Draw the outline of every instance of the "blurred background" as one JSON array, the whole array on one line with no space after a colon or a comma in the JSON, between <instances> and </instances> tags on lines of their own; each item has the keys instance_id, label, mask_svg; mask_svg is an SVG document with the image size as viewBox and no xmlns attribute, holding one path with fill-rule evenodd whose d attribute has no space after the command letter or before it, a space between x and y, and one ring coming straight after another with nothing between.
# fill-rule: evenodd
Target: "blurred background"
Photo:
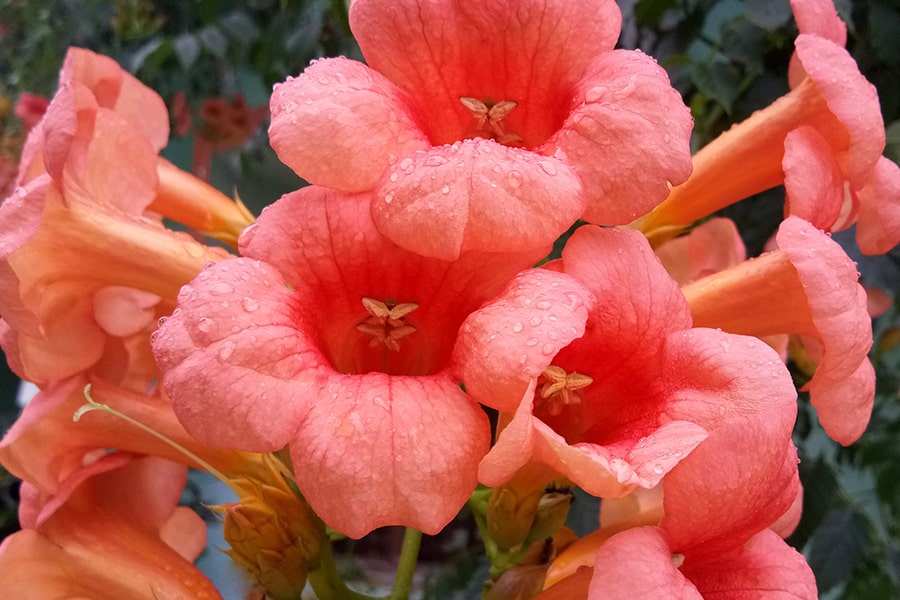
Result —
<instances>
[{"instance_id":1,"label":"blurred background","mask_svg":"<svg viewBox=\"0 0 900 600\"><path fill-rule=\"evenodd\" d=\"M40 117L55 88L58 70L68 45L82 46L113 57L163 96L170 110L172 135L163 155L230 194L236 193L256 213L281 195L305 184L275 158L267 143L268 97L273 84L303 70L311 58L341 55L361 57L348 28L345 0L166 0L54 0L32 1L0 0L0 198L8 194L25 134ZM828 440L803 402L795 433L805 494L803 521L789 542L806 554L815 572L823 599L900 599L900 309L900 252L867 260L859 256L849 231L836 237L859 263L865 286L884 290L895 302L876 322L872 357L879 376L875 414L866 436L851 448L841 448ZM662 63L693 112L695 149L787 91L786 71L796 31L787 0L619 0L625 19L619 46L642 49ZM837 0L838 9L849 28L848 48L879 92L887 134L887 156L900 163L900 2L896 0ZM422 598L478 598L486 570L472 522L464 513L444 533L425 542L418 581ZM387 529L367 540L341 544L342 567L363 586L389 578L402 533ZM783 191L776 189L722 211L737 222L751 255L758 254L781 220ZM226 599L243 597L244 585L215 546L219 527L207 510L213 543L200 562L222 588ZM17 483L0 469L0 537L16 530ZM0 426L4 431L16 416L18 380L2 364L0 376ZM198 507L226 499L210 480L198 474L184 500ZM597 503L578 495L569 522L580 533L596 527ZM799 384L806 378L794 369Z\"/></svg>"}]
</instances>

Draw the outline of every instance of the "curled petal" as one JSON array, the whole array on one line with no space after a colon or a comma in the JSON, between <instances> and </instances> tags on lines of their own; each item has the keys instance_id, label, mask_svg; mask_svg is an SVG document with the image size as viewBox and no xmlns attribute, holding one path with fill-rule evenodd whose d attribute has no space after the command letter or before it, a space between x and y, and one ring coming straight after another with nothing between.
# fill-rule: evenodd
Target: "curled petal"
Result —
<instances>
[{"instance_id":1,"label":"curled petal","mask_svg":"<svg viewBox=\"0 0 900 600\"><path fill-rule=\"evenodd\" d=\"M160 296L132 288L117 286L108 286L97 291L93 298L93 313L98 325L108 334L120 337L126 337L136 334L148 326L156 316L155 306L160 302Z\"/></svg>"},{"instance_id":2,"label":"curled petal","mask_svg":"<svg viewBox=\"0 0 900 600\"><path fill-rule=\"evenodd\" d=\"M858 192L859 208L856 237L860 249L866 254L884 254L900 243L900 167L886 157L881 157L876 164L871 177Z\"/></svg>"},{"instance_id":3,"label":"curled petal","mask_svg":"<svg viewBox=\"0 0 900 600\"><path fill-rule=\"evenodd\" d=\"M846 445L854 442L864 430L870 415L874 392L871 365L864 366L872 341L871 322L867 309L867 297L864 289L857 283L858 275L855 264L849 259L839 246L799 219L788 219L780 226L777 238L778 247L789 256L806 297L810 317L823 350L822 357L809 384L811 398L823 427L834 440ZM809 250L812 243L816 243L817 253Z\"/></svg>"},{"instance_id":4,"label":"curled petal","mask_svg":"<svg viewBox=\"0 0 900 600\"><path fill-rule=\"evenodd\" d=\"M833 0L790 0L790 5L800 33L816 35L825 38L842 47L846 45L847 33L846 26L837 13Z\"/></svg>"},{"instance_id":5,"label":"curled petal","mask_svg":"<svg viewBox=\"0 0 900 600\"><path fill-rule=\"evenodd\" d=\"M665 71L651 58L638 51L620 50L603 54L590 65L587 75L578 84L572 111L561 128L544 148L547 154L564 155L582 181L587 201L586 219L599 224L625 224L648 212L667 197L671 185L682 184L691 173L690 137L693 121L678 92L671 86Z\"/></svg>"},{"instance_id":6,"label":"curled petal","mask_svg":"<svg viewBox=\"0 0 900 600\"><path fill-rule=\"evenodd\" d=\"M856 62L845 49L826 39L815 35L801 34L796 41L796 54L804 69L826 101L829 111L841 122L849 142L844 148L845 174L855 187L859 187L865 182L882 153L885 145L885 131L876 89L860 72Z\"/></svg>"},{"instance_id":7,"label":"curled petal","mask_svg":"<svg viewBox=\"0 0 900 600\"><path fill-rule=\"evenodd\" d=\"M113 59L86 49L71 47L67 52L60 75L60 86L77 83L90 89L100 106L113 110L128 121L150 142L155 152L159 152L167 143L169 132L169 116L164 102L158 94L121 68Z\"/></svg>"},{"instance_id":8,"label":"curled petal","mask_svg":"<svg viewBox=\"0 0 900 600\"><path fill-rule=\"evenodd\" d=\"M789 133L785 139L785 151L782 163L784 171L786 195L785 213L803 218L822 230L830 230L840 215L844 199L844 176L826 139L812 127L804 126Z\"/></svg>"},{"instance_id":9,"label":"curled petal","mask_svg":"<svg viewBox=\"0 0 900 600\"><path fill-rule=\"evenodd\" d=\"M531 152L501 145L491 140L473 139L447 146L436 147L401 160L382 181L373 200L372 215L379 230L397 244L416 253L446 260L454 260L464 251L491 251L516 252L546 248L582 214L584 206L580 181L565 163L553 157L539 157Z\"/></svg>"},{"instance_id":10,"label":"curled petal","mask_svg":"<svg viewBox=\"0 0 900 600\"><path fill-rule=\"evenodd\" d=\"M350 192L370 190L393 162L415 150L427 147L429 142L416 123L417 118L404 93L375 71L358 62L342 58L318 60L299 76L276 86L270 102L272 121L269 131L271 143L281 160L302 177L312 183Z\"/></svg>"}]
</instances>

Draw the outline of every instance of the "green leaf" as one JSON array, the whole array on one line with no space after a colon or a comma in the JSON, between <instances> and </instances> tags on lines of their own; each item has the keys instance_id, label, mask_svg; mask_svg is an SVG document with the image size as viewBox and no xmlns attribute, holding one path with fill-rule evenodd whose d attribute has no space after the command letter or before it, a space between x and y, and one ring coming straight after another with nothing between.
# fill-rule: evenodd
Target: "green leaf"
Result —
<instances>
[{"instance_id":1,"label":"green leaf","mask_svg":"<svg viewBox=\"0 0 900 600\"><path fill-rule=\"evenodd\" d=\"M825 592L848 580L856 567L862 561L869 539L868 523L863 515L851 509L838 509L829 513L810 541L809 554L809 563L815 573L820 593Z\"/></svg>"},{"instance_id":2,"label":"green leaf","mask_svg":"<svg viewBox=\"0 0 900 600\"><path fill-rule=\"evenodd\" d=\"M729 114L732 109L733 105L741 90L742 76L738 69L722 56L718 55L710 62L692 64L688 69L691 79L700 92L719 103Z\"/></svg>"},{"instance_id":3,"label":"green leaf","mask_svg":"<svg viewBox=\"0 0 900 600\"><path fill-rule=\"evenodd\" d=\"M207 26L200 30L198 34L203 43L204 47L208 49L212 54L218 58L224 58L227 50L228 40L216 26Z\"/></svg>"},{"instance_id":4,"label":"green leaf","mask_svg":"<svg viewBox=\"0 0 900 600\"><path fill-rule=\"evenodd\" d=\"M183 69L189 70L199 56L201 49L199 41L193 34L186 33L176 37L173 41L173 45L175 50L176 56Z\"/></svg>"},{"instance_id":5,"label":"green leaf","mask_svg":"<svg viewBox=\"0 0 900 600\"><path fill-rule=\"evenodd\" d=\"M745 17L754 24L768 31L773 31L783 26L791 19L792 15L789 3L784 0L745 0L744 4L745 8Z\"/></svg>"},{"instance_id":6,"label":"green leaf","mask_svg":"<svg viewBox=\"0 0 900 600\"><path fill-rule=\"evenodd\" d=\"M244 44L249 44L256 40L260 34L259 28L253 20L245 13L241 11L236 11L224 17L220 20L220 25L224 31L236 40Z\"/></svg>"},{"instance_id":7,"label":"green leaf","mask_svg":"<svg viewBox=\"0 0 900 600\"><path fill-rule=\"evenodd\" d=\"M634 12L637 23L642 26L654 27L658 26L661 18L665 11L674 7L677 5L677 0L639 0L635 6Z\"/></svg>"},{"instance_id":8,"label":"green leaf","mask_svg":"<svg viewBox=\"0 0 900 600\"><path fill-rule=\"evenodd\" d=\"M876 0L871 3L869 14L869 38L877 58L890 65L900 64L900 9L883 1Z\"/></svg>"}]
</instances>

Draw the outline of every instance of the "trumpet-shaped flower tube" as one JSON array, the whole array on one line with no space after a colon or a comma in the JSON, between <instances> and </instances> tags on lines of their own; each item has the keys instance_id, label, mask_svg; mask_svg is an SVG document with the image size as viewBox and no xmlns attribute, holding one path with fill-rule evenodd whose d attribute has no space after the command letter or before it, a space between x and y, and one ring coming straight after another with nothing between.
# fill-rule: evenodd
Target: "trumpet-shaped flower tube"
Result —
<instances>
[{"instance_id":1,"label":"trumpet-shaped flower tube","mask_svg":"<svg viewBox=\"0 0 900 600\"><path fill-rule=\"evenodd\" d=\"M650 489L662 482L673 501L692 496L693 480L705 471L717 473L721 489L740 490L747 504L763 488L780 479L796 411L795 392L786 369L771 350L755 339L692 327L688 304L640 234L630 231L582 227L571 237L555 270L539 269L521 274L498 299L471 315L463 326L455 362L468 392L481 402L514 414L481 464L479 478L487 485L503 484L529 463L539 463L601 498L623 496L637 487ZM793 498L793 493L748 511L747 532L755 533L756 521L780 517ZM706 519L730 520L733 516L729 507L711 501ZM719 541L707 540L711 548Z\"/></svg>"},{"instance_id":2,"label":"trumpet-shaped flower tube","mask_svg":"<svg viewBox=\"0 0 900 600\"><path fill-rule=\"evenodd\" d=\"M350 7L350 24L369 66L345 59L318 60L299 76L277 86L271 100L271 142L282 161L311 183L347 192L368 192L374 221L381 232L402 247L427 256L451 260L466 251L524 251L547 245L581 216L602 224L625 224L649 210L666 196L669 184L682 183L690 172L689 141L692 117L660 66L639 51L614 51L622 16L613 0L490 1L472 5L444 0L436 2L357 0Z\"/></svg>"},{"instance_id":3,"label":"trumpet-shaped flower tube","mask_svg":"<svg viewBox=\"0 0 900 600\"><path fill-rule=\"evenodd\" d=\"M801 219L792 216L782 223L776 238L778 249L711 276L696 281L683 288L696 324L754 336L790 333L816 339L822 350L816 371L807 386L821 424L832 438L845 445L853 443L864 431L870 417L874 395L874 372L867 356L873 340L865 290L857 283L858 275L854 264L836 242Z\"/></svg>"},{"instance_id":4,"label":"trumpet-shaped flower tube","mask_svg":"<svg viewBox=\"0 0 900 600\"><path fill-rule=\"evenodd\" d=\"M0 591L25 600L37 600L53 597L89 597L101 600L125 598L145 599L174 598L218 599L219 595L212 583L190 564L205 547L206 530L203 521L189 509L176 506L187 475L184 468L161 459L147 458L133 461L123 460L101 464L62 505L34 520L30 505L35 489L23 483L20 519L25 529L7 538L0 547Z\"/></svg>"},{"instance_id":5,"label":"trumpet-shaped flower tube","mask_svg":"<svg viewBox=\"0 0 900 600\"><path fill-rule=\"evenodd\" d=\"M497 292L515 272L535 262L546 250L524 255L472 253L453 263L424 258L395 246L376 231L364 197L338 194L315 186L287 195L272 206L240 239L242 257L210 266L181 291L176 313L159 329L152 345L178 417L190 433L205 443L257 451L272 451L289 444L299 487L314 509L331 526L356 538L381 525L405 524L432 533L441 529L456 513L475 486L477 464L487 450L490 437L486 417L449 374L449 362L458 327L465 317Z\"/></svg>"},{"instance_id":6,"label":"trumpet-shaped flower tube","mask_svg":"<svg viewBox=\"0 0 900 600\"><path fill-rule=\"evenodd\" d=\"M840 230L857 221L857 212L868 215L857 224L857 239L864 253L884 253L900 241L900 169L881 155L885 144L885 133L876 90L862 75L852 57L842 48L843 40L827 16L815 6L800 20L801 34L796 41L795 61L803 76L795 76L793 90L724 133L695 154L693 174L685 183L674 188L668 198L639 223L642 230L659 242L699 218L759 192L784 184L787 194L786 212L805 218L824 230ZM810 33L802 33L807 18L822 25L809 25ZM822 4L810 1L793 3L802 6Z\"/></svg>"}]
</instances>

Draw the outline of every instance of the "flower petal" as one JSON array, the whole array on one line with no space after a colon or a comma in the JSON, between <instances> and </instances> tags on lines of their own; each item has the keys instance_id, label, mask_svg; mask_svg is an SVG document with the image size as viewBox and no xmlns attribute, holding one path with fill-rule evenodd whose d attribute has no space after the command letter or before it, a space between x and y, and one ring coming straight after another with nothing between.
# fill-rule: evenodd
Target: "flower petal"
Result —
<instances>
[{"instance_id":1,"label":"flower petal","mask_svg":"<svg viewBox=\"0 0 900 600\"><path fill-rule=\"evenodd\" d=\"M179 293L179 309L155 333L151 343L163 377L163 383L180 421L195 438L215 447L231 447L260 452L280 449L290 441L314 397L319 384L317 370L327 364L310 339L296 327L294 296L277 271L265 263L244 258L225 261L207 268Z\"/></svg>"},{"instance_id":2,"label":"flower petal","mask_svg":"<svg viewBox=\"0 0 900 600\"><path fill-rule=\"evenodd\" d=\"M675 600L704 600L694 585L673 565L673 555L662 532L655 527L640 527L617 534L601 546L597 554L589 593L588 600L654 600L660 598Z\"/></svg>"},{"instance_id":3,"label":"flower petal","mask_svg":"<svg viewBox=\"0 0 900 600\"><path fill-rule=\"evenodd\" d=\"M466 251L516 252L548 248L584 211L581 183L564 162L551 157L540 157L529 151L503 146L491 140L473 139L416 153L400 161L378 188L372 207L372 215L379 230L398 245L416 253L445 260L453 260Z\"/></svg>"},{"instance_id":4,"label":"flower petal","mask_svg":"<svg viewBox=\"0 0 900 600\"><path fill-rule=\"evenodd\" d=\"M790 5L800 33L816 35L825 38L842 47L846 45L847 33L846 26L837 13L833 0L790 0Z\"/></svg>"},{"instance_id":5,"label":"flower petal","mask_svg":"<svg viewBox=\"0 0 900 600\"><path fill-rule=\"evenodd\" d=\"M456 370L471 396L482 403L504 411L514 411L519 404L527 387L548 367L559 350L584 333L588 310L594 301L593 295L571 276L542 269L531 269L518 275L497 299L470 315L463 324L453 357Z\"/></svg>"},{"instance_id":6,"label":"flower petal","mask_svg":"<svg viewBox=\"0 0 900 600\"><path fill-rule=\"evenodd\" d=\"M681 286L703 277L717 272L746 260L746 249L734 222L726 218L713 218L691 230L689 234L666 242L655 249L656 254L671 277Z\"/></svg>"},{"instance_id":7,"label":"flower petal","mask_svg":"<svg viewBox=\"0 0 900 600\"><path fill-rule=\"evenodd\" d=\"M269 132L271 144L282 161L309 182L349 192L371 190L393 162L415 150L429 147L429 142L416 123L417 118L404 93L375 71L358 62L342 58L317 60L300 75L275 86L270 105L272 120Z\"/></svg>"},{"instance_id":8,"label":"flower petal","mask_svg":"<svg viewBox=\"0 0 900 600\"><path fill-rule=\"evenodd\" d=\"M883 151L885 144L885 131L876 88L860 73L858 65L845 49L826 39L815 35L801 34L795 41L796 54L805 71L824 97L829 109L842 124L849 139L844 158L846 176L855 187L860 187L870 174Z\"/></svg>"},{"instance_id":9,"label":"flower petal","mask_svg":"<svg viewBox=\"0 0 900 600\"><path fill-rule=\"evenodd\" d=\"M858 244L864 254L885 254L900 243L900 168L891 160L881 156L877 163L868 182L858 191L859 209L856 235Z\"/></svg>"},{"instance_id":10,"label":"flower petal","mask_svg":"<svg viewBox=\"0 0 900 600\"><path fill-rule=\"evenodd\" d=\"M365 375L332 375L304 420L292 445L292 460L298 476L298 485L314 510L332 527L353 538L360 538L376 528L391 525L405 525L435 535L455 516L475 488L477 463L488 449L491 437L486 416L445 374L426 377L399 377L370 372Z\"/></svg>"},{"instance_id":11,"label":"flower petal","mask_svg":"<svg viewBox=\"0 0 900 600\"><path fill-rule=\"evenodd\" d=\"M158 94L123 69L112 58L81 48L69 47L60 75L60 85L78 83L89 88L97 99L99 105L113 110L124 118L148 140L155 152L159 152L168 143L169 127L169 116L164 102Z\"/></svg>"},{"instance_id":12,"label":"flower petal","mask_svg":"<svg viewBox=\"0 0 900 600\"><path fill-rule=\"evenodd\" d=\"M704 597L713 598L724 597L745 600L813 600L819 598L815 578L804 557L788 545L774 532L766 530L753 537L744 547L717 560L700 563L686 561L682 570Z\"/></svg>"},{"instance_id":13,"label":"flower petal","mask_svg":"<svg viewBox=\"0 0 900 600\"><path fill-rule=\"evenodd\" d=\"M461 97L517 102L519 106L504 121L504 125L521 136L528 147L542 143L559 127L572 85L582 76L592 57L613 47L620 33L621 13L613 0L488 0L474 4L441 2L354 0L350 9L350 25L368 64L413 96L433 144L443 144L470 137L476 126L472 114L459 102Z\"/></svg>"},{"instance_id":14,"label":"flower petal","mask_svg":"<svg viewBox=\"0 0 900 600\"><path fill-rule=\"evenodd\" d=\"M93 297L93 315L99 326L108 334L120 337L126 337L136 334L148 326L156 316L155 307L160 301L160 296L132 288L117 286L107 286L97 291Z\"/></svg>"},{"instance_id":15,"label":"flower petal","mask_svg":"<svg viewBox=\"0 0 900 600\"><path fill-rule=\"evenodd\" d=\"M692 118L679 93L671 86L666 72L651 58L638 51L619 50L601 55L591 64L585 77L578 83L572 103L573 110L561 128L544 148L546 153L565 157L582 181L587 199L586 219L597 224L625 224L648 212L665 199L669 192L669 186L683 183L691 173L690 137L693 124Z\"/></svg>"},{"instance_id":16,"label":"flower petal","mask_svg":"<svg viewBox=\"0 0 900 600\"><path fill-rule=\"evenodd\" d=\"M838 245L800 219L789 218L783 222L777 235L778 248L788 254L804 291L817 337L823 349L823 355L809 384L812 404L816 406L820 421L830 437L845 445L853 443L864 430L870 415L874 391L870 378L871 366L863 366L872 343L871 321L867 309L867 297L864 289L857 283L858 277L856 266Z\"/></svg>"},{"instance_id":17,"label":"flower petal","mask_svg":"<svg viewBox=\"0 0 900 600\"><path fill-rule=\"evenodd\" d=\"M667 345L663 381L677 381L680 389L675 390L666 412L668 418L688 420L706 429L710 436L666 476L663 483L664 517L661 526L667 533L672 548L691 557L711 555L738 546L781 516L793 500L797 483L796 455L792 453L791 434L796 416L796 393L789 373L772 349L755 338L733 335L714 330L695 329L670 335Z\"/></svg>"},{"instance_id":18,"label":"flower petal","mask_svg":"<svg viewBox=\"0 0 900 600\"><path fill-rule=\"evenodd\" d=\"M844 200L844 176L826 139L813 128L808 126L804 126L790 132L785 138L785 150L782 162L784 171L786 196L785 213L803 218L822 230L830 230L839 217Z\"/></svg>"}]
</instances>

